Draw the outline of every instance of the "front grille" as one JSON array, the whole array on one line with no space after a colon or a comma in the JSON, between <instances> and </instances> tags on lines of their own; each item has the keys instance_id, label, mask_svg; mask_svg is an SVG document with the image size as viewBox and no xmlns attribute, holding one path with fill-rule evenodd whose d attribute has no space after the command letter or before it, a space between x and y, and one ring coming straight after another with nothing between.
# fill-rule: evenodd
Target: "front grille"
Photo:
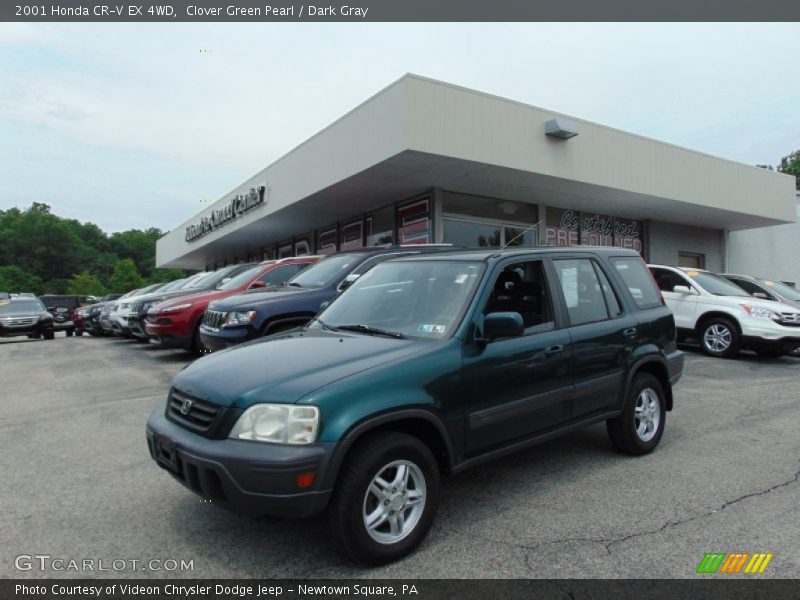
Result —
<instances>
[{"instance_id":1,"label":"front grille","mask_svg":"<svg viewBox=\"0 0 800 600\"><path fill-rule=\"evenodd\" d=\"M0 319L0 323L1 323L5 326L13 327L18 326L29 326L34 324L39 319L36 317L10 317L6 318Z\"/></svg>"},{"instance_id":2,"label":"front grille","mask_svg":"<svg viewBox=\"0 0 800 600\"><path fill-rule=\"evenodd\" d=\"M781 313L781 324L789 326L796 326L800 327L800 313Z\"/></svg>"},{"instance_id":3,"label":"front grille","mask_svg":"<svg viewBox=\"0 0 800 600\"><path fill-rule=\"evenodd\" d=\"M139 314L142 310L144 303L138 302L136 303L132 303L130 309L130 313L131 315L135 315Z\"/></svg>"},{"instance_id":4,"label":"front grille","mask_svg":"<svg viewBox=\"0 0 800 600\"><path fill-rule=\"evenodd\" d=\"M222 407L198 399L190 395L173 388L170 393L168 403L168 414L175 421L196 431L207 431L213 424Z\"/></svg>"},{"instance_id":5,"label":"front grille","mask_svg":"<svg viewBox=\"0 0 800 600\"><path fill-rule=\"evenodd\" d=\"M227 314L226 312L214 311L206 311L204 315L203 324L207 327L213 329L220 329L225 321Z\"/></svg>"}]
</instances>

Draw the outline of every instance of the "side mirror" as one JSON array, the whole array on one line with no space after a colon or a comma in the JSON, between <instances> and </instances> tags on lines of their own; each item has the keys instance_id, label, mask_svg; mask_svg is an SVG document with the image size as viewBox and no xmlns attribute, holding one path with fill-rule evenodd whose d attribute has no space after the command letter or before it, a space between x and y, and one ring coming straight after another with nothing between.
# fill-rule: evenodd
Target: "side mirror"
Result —
<instances>
[{"instance_id":1,"label":"side mirror","mask_svg":"<svg viewBox=\"0 0 800 600\"><path fill-rule=\"evenodd\" d=\"M252 289L267 288L266 283L262 280L257 280L253 282L248 286L248 289Z\"/></svg>"},{"instance_id":2,"label":"side mirror","mask_svg":"<svg viewBox=\"0 0 800 600\"><path fill-rule=\"evenodd\" d=\"M673 292L686 295L693 295L694 293L692 289L688 286L682 285L677 285L673 287Z\"/></svg>"},{"instance_id":3,"label":"side mirror","mask_svg":"<svg viewBox=\"0 0 800 600\"><path fill-rule=\"evenodd\" d=\"M522 316L516 312L497 312L486 315L484 319L482 342L489 342L498 338L517 337L523 335L524 329L524 322Z\"/></svg>"},{"instance_id":4,"label":"side mirror","mask_svg":"<svg viewBox=\"0 0 800 600\"><path fill-rule=\"evenodd\" d=\"M326 309L330 304L330 301L324 301L326 302L322 302L320 306L320 311L322 311Z\"/></svg>"},{"instance_id":5,"label":"side mirror","mask_svg":"<svg viewBox=\"0 0 800 600\"><path fill-rule=\"evenodd\" d=\"M343 291L352 285L352 283L356 281L360 276L359 274L354 274L350 273L339 285L338 291Z\"/></svg>"},{"instance_id":6,"label":"side mirror","mask_svg":"<svg viewBox=\"0 0 800 600\"><path fill-rule=\"evenodd\" d=\"M771 300L770 296L766 293L762 292L754 292L752 295L753 297L766 300Z\"/></svg>"}]
</instances>

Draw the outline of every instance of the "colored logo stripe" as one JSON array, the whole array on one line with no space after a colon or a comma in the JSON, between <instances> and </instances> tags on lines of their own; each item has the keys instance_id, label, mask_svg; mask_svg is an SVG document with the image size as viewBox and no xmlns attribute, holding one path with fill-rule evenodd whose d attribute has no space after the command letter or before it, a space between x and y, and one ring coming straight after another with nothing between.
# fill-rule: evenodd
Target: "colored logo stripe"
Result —
<instances>
[{"instance_id":1,"label":"colored logo stripe","mask_svg":"<svg viewBox=\"0 0 800 600\"><path fill-rule=\"evenodd\" d=\"M710 574L714 573L729 574L739 574L744 567L744 573L749 574L763 573L774 555L771 553L743 553L706 553L703 559L696 570L697 573Z\"/></svg>"},{"instance_id":2,"label":"colored logo stripe","mask_svg":"<svg viewBox=\"0 0 800 600\"><path fill-rule=\"evenodd\" d=\"M763 573L774 554L755 553L757 554L754 554L744 571L746 573Z\"/></svg>"},{"instance_id":3,"label":"colored logo stripe","mask_svg":"<svg viewBox=\"0 0 800 600\"><path fill-rule=\"evenodd\" d=\"M725 553L706 553L696 571L698 573L716 573L719 567L722 563L725 557Z\"/></svg>"}]
</instances>

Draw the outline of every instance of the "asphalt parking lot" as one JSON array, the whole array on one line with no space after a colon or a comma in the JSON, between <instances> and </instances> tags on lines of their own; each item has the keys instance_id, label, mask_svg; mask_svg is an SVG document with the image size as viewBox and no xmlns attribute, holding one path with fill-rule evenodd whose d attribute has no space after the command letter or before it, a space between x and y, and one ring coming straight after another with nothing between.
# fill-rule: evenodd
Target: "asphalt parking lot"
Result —
<instances>
[{"instance_id":1,"label":"asphalt parking lot","mask_svg":"<svg viewBox=\"0 0 800 600\"><path fill-rule=\"evenodd\" d=\"M176 572L125 570L96 576L235 578L320 577L493 577L690 578L706 552L769 552L775 555L763 576L796 578L800 573L800 358L763 359L750 354L734 361L711 359L688 349L684 378L675 389L676 409L669 414L664 438L654 454L636 459L614 453L601 425L445 480L439 513L429 537L415 554L400 562L377 569L360 569L335 554L327 545L323 519L246 519L199 500L152 463L145 444L144 425L150 411L162 400L172 378L192 357L180 351L162 351L127 340L59 336L54 341L0 340L0 434L2 577L89 576L93 573L17 571L15 556L41 554L63 559L193 560L193 571Z\"/></svg>"}]
</instances>

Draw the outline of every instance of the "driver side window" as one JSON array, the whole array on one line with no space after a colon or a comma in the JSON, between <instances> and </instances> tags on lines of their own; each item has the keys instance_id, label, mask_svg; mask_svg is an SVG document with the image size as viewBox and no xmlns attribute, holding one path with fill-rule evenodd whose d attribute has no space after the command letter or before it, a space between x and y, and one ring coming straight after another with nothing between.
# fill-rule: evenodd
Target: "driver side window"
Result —
<instances>
[{"instance_id":1,"label":"driver side window","mask_svg":"<svg viewBox=\"0 0 800 600\"><path fill-rule=\"evenodd\" d=\"M556 327L545 270L541 259L509 264L500 272L495 280L492 291L483 311L484 315L497 312L516 312L522 316L526 334L548 331Z\"/></svg>"}]
</instances>

